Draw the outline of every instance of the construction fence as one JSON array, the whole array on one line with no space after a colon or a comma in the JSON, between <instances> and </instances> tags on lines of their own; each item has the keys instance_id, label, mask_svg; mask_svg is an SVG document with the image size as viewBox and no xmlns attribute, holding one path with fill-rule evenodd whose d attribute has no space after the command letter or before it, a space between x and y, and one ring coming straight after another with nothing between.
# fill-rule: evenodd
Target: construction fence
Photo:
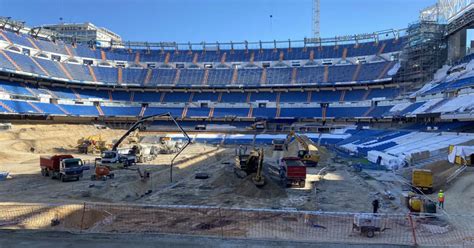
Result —
<instances>
[{"instance_id":1,"label":"construction fence","mask_svg":"<svg viewBox=\"0 0 474 248\"><path fill-rule=\"evenodd\" d=\"M85 203L81 204L52 205L28 204L0 204L0 229L13 229L55 231L65 231L77 233L135 233L142 234L155 233L193 235L235 238L285 240L316 242L413 245L430 246L447 246L474 247L474 216L458 215L377 214L377 218L380 223L380 230L375 230L374 236L370 238L370 233L363 232L354 225L355 216L362 215L357 213L347 213L257 209L245 209L196 206L158 206ZM369 217L373 214L361 214Z\"/></svg>"}]
</instances>

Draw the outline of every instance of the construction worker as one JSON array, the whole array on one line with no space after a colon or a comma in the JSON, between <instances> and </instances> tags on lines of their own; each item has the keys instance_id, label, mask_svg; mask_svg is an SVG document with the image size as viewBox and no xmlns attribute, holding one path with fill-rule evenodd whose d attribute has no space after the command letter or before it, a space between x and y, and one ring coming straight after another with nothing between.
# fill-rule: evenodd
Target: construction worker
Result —
<instances>
[{"instance_id":1,"label":"construction worker","mask_svg":"<svg viewBox=\"0 0 474 248\"><path fill-rule=\"evenodd\" d=\"M372 204L373 208L373 213L375 214L377 213L380 206L379 200L378 199L374 199L376 200L373 200Z\"/></svg>"},{"instance_id":2,"label":"construction worker","mask_svg":"<svg viewBox=\"0 0 474 248\"><path fill-rule=\"evenodd\" d=\"M443 190L440 190L438 194L438 206L443 209L444 209L444 205L445 197Z\"/></svg>"}]
</instances>

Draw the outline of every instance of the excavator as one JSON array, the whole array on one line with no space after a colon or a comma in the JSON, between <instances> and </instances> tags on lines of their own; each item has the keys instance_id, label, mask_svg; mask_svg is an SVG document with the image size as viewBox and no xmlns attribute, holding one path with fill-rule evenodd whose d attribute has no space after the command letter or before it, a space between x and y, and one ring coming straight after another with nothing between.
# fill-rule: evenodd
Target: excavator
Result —
<instances>
[{"instance_id":1,"label":"excavator","mask_svg":"<svg viewBox=\"0 0 474 248\"><path fill-rule=\"evenodd\" d=\"M92 176L96 179L109 177L112 166L117 165L122 165L126 168L126 165L130 165L136 162L136 155L131 153L125 154L120 154L118 150L119 145L132 133L136 130L140 128L146 121L152 120L155 118L163 117L167 117L177 126L179 130L183 135L185 137L186 141L182 147L174 157L172 161L174 161L179 154L191 143L191 139L181 126L172 115L168 112L169 113L159 114L144 117L135 122L123 136L114 143L111 150L104 151L101 155L101 159L98 159L99 163L96 163L96 168L95 173L97 174ZM142 178L148 176L146 172L142 173L138 170L139 173Z\"/></svg>"},{"instance_id":2,"label":"excavator","mask_svg":"<svg viewBox=\"0 0 474 248\"><path fill-rule=\"evenodd\" d=\"M252 174L256 173L252 178L253 183L258 187L264 186L265 182L263 175L263 170L264 152L263 148L258 149L254 149L247 154L247 148L240 147L237 155L236 156L234 172L240 178L244 178Z\"/></svg>"},{"instance_id":3,"label":"excavator","mask_svg":"<svg viewBox=\"0 0 474 248\"><path fill-rule=\"evenodd\" d=\"M78 152L84 154L99 154L107 149L107 146L101 135L90 135L92 136L84 137L78 140Z\"/></svg>"},{"instance_id":4,"label":"excavator","mask_svg":"<svg viewBox=\"0 0 474 248\"><path fill-rule=\"evenodd\" d=\"M293 131L291 131L288 135L285 143L286 149L287 151L288 149L288 145L291 143L293 136L300 146L300 148L297 155L302 161L306 166L311 166L316 167L320 159L320 155L319 150L315 144L305 135L301 135L297 134Z\"/></svg>"}]
</instances>

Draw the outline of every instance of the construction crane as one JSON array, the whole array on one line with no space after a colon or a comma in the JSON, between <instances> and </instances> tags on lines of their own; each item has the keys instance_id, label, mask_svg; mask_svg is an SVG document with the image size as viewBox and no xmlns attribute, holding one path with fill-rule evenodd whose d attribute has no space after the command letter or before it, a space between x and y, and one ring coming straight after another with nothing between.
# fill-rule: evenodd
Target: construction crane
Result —
<instances>
[{"instance_id":1,"label":"construction crane","mask_svg":"<svg viewBox=\"0 0 474 248\"><path fill-rule=\"evenodd\" d=\"M301 135L297 134L293 131L291 131L288 135L285 144L286 144L286 148L288 151L288 146L290 143L293 137L294 137L297 142L299 143L302 148L298 150L298 154L297 155L302 161L306 166L317 166L318 163L320 159L319 149L317 147L306 135Z\"/></svg>"},{"instance_id":2,"label":"construction crane","mask_svg":"<svg viewBox=\"0 0 474 248\"><path fill-rule=\"evenodd\" d=\"M313 4L312 9L313 11L312 16L312 30L313 38L320 38L320 0L313 0Z\"/></svg>"}]
</instances>

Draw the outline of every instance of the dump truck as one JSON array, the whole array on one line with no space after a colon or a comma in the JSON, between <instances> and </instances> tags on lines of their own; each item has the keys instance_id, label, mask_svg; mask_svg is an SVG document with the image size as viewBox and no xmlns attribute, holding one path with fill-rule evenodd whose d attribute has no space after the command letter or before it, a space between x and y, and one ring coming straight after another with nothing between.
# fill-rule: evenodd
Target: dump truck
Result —
<instances>
[{"instance_id":1,"label":"dump truck","mask_svg":"<svg viewBox=\"0 0 474 248\"><path fill-rule=\"evenodd\" d=\"M75 158L71 155L55 155L53 156L44 156L40 157L40 161L41 173L43 176L47 177L51 176L52 179L58 179L64 182L72 179L79 180L83 176L84 166L83 162L80 158Z\"/></svg>"},{"instance_id":2,"label":"dump truck","mask_svg":"<svg viewBox=\"0 0 474 248\"><path fill-rule=\"evenodd\" d=\"M425 193L432 193L433 191L433 174L431 170L425 169L413 169L412 172L412 186L420 190Z\"/></svg>"},{"instance_id":3,"label":"dump truck","mask_svg":"<svg viewBox=\"0 0 474 248\"><path fill-rule=\"evenodd\" d=\"M306 173L306 167L299 157L286 157L281 159L281 162L279 166L279 173L281 184L285 187L289 187L295 184L302 188L305 187Z\"/></svg>"}]
</instances>

